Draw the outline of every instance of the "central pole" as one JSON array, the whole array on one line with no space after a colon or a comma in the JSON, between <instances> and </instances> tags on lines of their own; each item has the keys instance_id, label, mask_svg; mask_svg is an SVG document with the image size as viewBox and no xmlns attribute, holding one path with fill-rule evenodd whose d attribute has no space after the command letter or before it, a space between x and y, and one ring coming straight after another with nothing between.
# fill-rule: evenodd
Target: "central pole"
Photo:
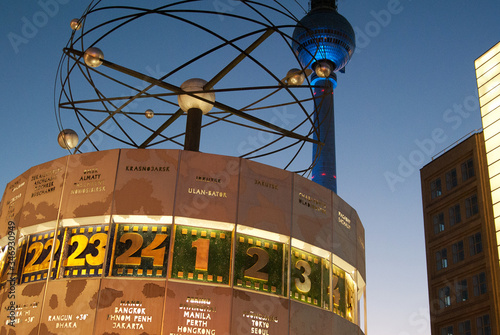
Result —
<instances>
[{"instance_id":1,"label":"central pole","mask_svg":"<svg viewBox=\"0 0 500 335\"><path fill-rule=\"evenodd\" d=\"M199 150L201 134L202 110L198 108L190 108L187 113L187 117L185 137L184 150L194 151L198 152Z\"/></svg>"}]
</instances>

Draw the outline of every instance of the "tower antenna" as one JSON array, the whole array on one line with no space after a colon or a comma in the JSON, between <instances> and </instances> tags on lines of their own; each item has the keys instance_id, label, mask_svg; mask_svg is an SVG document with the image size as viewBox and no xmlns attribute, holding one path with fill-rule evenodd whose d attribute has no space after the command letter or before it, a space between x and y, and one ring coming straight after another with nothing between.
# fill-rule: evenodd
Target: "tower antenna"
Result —
<instances>
[{"instance_id":1,"label":"tower antenna","mask_svg":"<svg viewBox=\"0 0 500 335\"><path fill-rule=\"evenodd\" d=\"M317 9L321 8L328 9L333 9L336 11L338 7L337 4L337 0L312 0L309 2L309 6L311 11Z\"/></svg>"}]
</instances>

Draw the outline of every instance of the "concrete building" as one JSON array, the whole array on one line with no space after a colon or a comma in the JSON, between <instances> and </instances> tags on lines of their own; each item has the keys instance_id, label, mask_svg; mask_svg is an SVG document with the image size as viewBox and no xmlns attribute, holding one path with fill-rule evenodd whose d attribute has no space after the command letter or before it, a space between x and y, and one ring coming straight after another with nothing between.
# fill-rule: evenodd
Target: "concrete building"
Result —
<instances>
[{"instance_id":1,"label":"concrete building","mask_svg":"<svg viewBox=\"0 0 500 335\"><path fill-rule=\"evenodd\" d=\"M429 294L431 314L431 327L433 335L470 334L498 334L498 256L496 250L496 240L492 214L485 153L484 146L483 133L478 133L471 136L421 169L422 192L428 275Z\"/></svg>"},{"instance_id":2,"label":"concrete building","mask_svg":"<svg viewBox=\"0 0 500 335\"><path fill-rule=\"evenodd\" d=\"M500 42L475 61L483 127L483 131L474 134L444 153L421 169L421 177L431 319L432 335L476 335L499 334L500 302L500 269L499 265L500 217L500 157L497 149L500 145L500 89Z\"/></svg>"}]
</instances>

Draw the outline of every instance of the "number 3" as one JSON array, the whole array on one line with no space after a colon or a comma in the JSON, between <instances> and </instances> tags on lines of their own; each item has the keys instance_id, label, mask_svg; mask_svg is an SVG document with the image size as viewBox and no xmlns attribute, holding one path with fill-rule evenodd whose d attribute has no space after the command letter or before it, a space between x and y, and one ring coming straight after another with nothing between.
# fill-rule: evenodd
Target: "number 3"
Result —
<instances>
[{"instance_id":1,"label":"number 3","mask_svg":"<svg viewBox=\"0 0 500 335\"><path fill-rule=\"evenodd\" d=\"M304 282L302 282L299 278L295 278L295 285L298 290L304 293L306 293L310 291L311 287L311 282L308 276L311 274L311 268L310 264L303 260L298 260L295 265L295 268L300 270L303 269L302 275L300 275L304 278Z\"/></svg>"}]
</instances>

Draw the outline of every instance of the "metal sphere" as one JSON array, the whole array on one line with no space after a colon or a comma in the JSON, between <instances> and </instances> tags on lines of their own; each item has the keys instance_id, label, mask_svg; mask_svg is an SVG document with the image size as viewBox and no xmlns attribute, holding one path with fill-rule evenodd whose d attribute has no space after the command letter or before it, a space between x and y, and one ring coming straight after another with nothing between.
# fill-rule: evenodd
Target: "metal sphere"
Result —
<instances>
[{"instance_id":1,"label":"metal sphere","mask_svg":"<svg viewBox=\"0 0 500 335\"><path fill-rule=\"evenodd\" d=\"M78 145L79 139L77 134L74 130L70 129L63 129L58 135L58 142L60 146L64 149L68 149L69 150L74 148Z\"/></svg>"},{"instance_id":2,"label":"metal sphere","mask_svg":"<svg viewBox=\"0 0 500 335\"><path fill-rule=\"evenodd\" d=\"M70 23L70 26L72 30L76 31L81 29L81 24L80 20L75 18L76 19L72 19Z\"/></svg>"},{"instance_id":3,"label":"metal sphere","mask_svg":"<svg viewBox=\"0 0 500 335\"><path fill-rule=\"evenodd\" d=\"M186 94L182 94L178 96L178 102L179 106L183 111L187 113L190 109L195 108L200 109L203 114L207 114L213 107L213 104L206 102ZM190 92L203 91L205 84L206 86L207 81L199 78L195 78L187 80L180 87L183 91ZM195 93L194 95L210 101L215 103L215 93L211 92Z\"/></svg>"},{"instance_id":4,"label":"metal sphere","mask_svg":"<svg viewBox=\"0 0 500 335\"><path fill-rule=\"evenodd\" d=\"M293 48L303 67L309 67L314 68L314 64L319 61L325 59L331 61L334 66L332 71L340 71L350 61L355 49L355 33L350 23L333 8L320 6L314 9L297 24L293 34Z\"/></svg>"},{"instance_id":5,"label":"metal sphere","mask_svg":"<svg viewBox=\"0 0 500 335\"><path fill-rule=\"evenodd\" d=\"M146 119L147 118L149 119L153 118L154 114L153 110L149 109L148 108L145 112Z\"/></svg>"},{"instance_id":6,"label":"metal sphere","mask_svg":"<svg viewBox=\"0 0 500 335\"><path fill-rule=\"evenodd\" d=\"M90 47L92 48L87 49L84 54L84 60L86 65L90 67L97 67L101 65L104 58L104 54L103 53L100 49L95 47Z\"/></svg>"},{"instance_id":7,"label":"metal sphere","mask_svg":"<svg viewBox=\"0 0 500 335\"><path fill-rule=\"evenodd\" d=\"M210 1L176 1L167 7L147 2L132 6L121 5L98 1L78 17L81 27L78 31L71 30L58 70L55 94L59 97L56 114L59 124L80 124L79 137L78 151L88 151L127 146L138 148L176 148L183 145L182 140L186 130L182 126L194 113L183 112L204 105L203 129L207 136L227 128L236 130L228 134L234 141L218 137L219 143L213 146L214 152L245 156L250 159L279 156L278 165L302 173L308 173L310 166L310 155L304 144L317 142L312 135L316 126L311 116L316 107L311 87L313 82L306 79L314 72L311 66L303 67L294 52L290 50L293 28L297 23L296 17L303 14L303 8L297 3L287 10L277 2L262 1L240 2L234 13L223 13L213 9ZM247 132L258 132L262 130L284 135L270 142L264 141L257 146L233 146L235 141L244 141ZM292 121L275 124L273 113L265 113L283 105L299 116ZM188 88L186 83L180 88L182 81L195 77L207 80L192 88ZM166 49L163 33L155 31L158 26L172 33ZM184 106L184 98L198 104ZM276 28L263 31L271 22ZM300 69L288 75L287 71L293 68ZM222 17L225 21L224 25L216 24ZM273 56L266 54L264 50L273 50ZM104 59L102 51L110 49Z\"/></svg>"},{"instance_id":8,"label":"metal sphere","mask_svg":"<svg viewBox=\"0 0 500 335\"><path fill-rule=\"evenodd\" d=\"M305 76L304 72L299 69L296 68L290 69L287 74L287 84L293 86L299 86L303 84L305 80Z\"/></svg>"},{"instance_id":9,"label":"metal sphere","mask_svg":"<svg viewBox=\"0 0 500 335\"><path fill-rule=\"evenodd\" d=\"M322 78L326 78L330 76L332 72L332 66L330 62L326 60L321 60L315 64L314 70L317 76Z\"/></svg>"}]
</instances>

